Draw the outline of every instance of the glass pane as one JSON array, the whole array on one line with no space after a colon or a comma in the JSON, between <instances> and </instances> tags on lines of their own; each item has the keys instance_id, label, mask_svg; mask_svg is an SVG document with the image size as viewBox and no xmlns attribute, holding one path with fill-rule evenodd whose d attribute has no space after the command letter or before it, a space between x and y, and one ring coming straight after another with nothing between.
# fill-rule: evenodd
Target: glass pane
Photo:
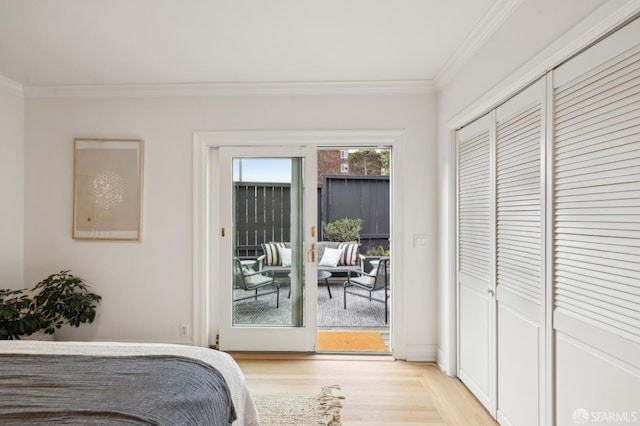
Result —
<instances>
[{"instance_id":1,"label":"glass pane","mask_svg":"<svg viewBox=\"0 0 640 426\"><path fill-rule=\"evenodd\" d=\"M233 158L233 165L233 302L233 326L283 326L298 327L303 326L304 285L303 212L303 169L302 158Z\"/></svg>"}]
</instances>

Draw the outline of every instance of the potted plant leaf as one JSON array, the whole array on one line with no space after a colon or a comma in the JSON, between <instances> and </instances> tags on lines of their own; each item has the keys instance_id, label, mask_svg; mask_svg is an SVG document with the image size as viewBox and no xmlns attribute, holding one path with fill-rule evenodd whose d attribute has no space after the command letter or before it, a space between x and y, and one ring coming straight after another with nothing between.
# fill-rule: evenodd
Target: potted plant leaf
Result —
<instances>
[{"instance_id":1,"label":"potted plant leaf","mask_svg":"<svg viewBox=\"0 0 640 426\"><path fill-rule=\"evenodd\" d=\"M43 323L42 317L38 313L31 311L30 306L32 301L26 293L22 290L10 290L0 289L0 340L8 340L19 339L19 336L30 335L43 328Z\"/></svg>"},{"instance_id":2,"label":"potted plant leaf","mask_svg":"<svg viewBox=\"0 0 640 426\"><path fill-rule=\"evenodd\" d=\"M30 290L0 290L0 340L6 340L19 339L24 336L39 332L50 334L64 325L68 325L77 327L84 323L92 323L95 318L97 306L101 300L101 296L91 292L82 278L74 276L67 270L47 277Z\"/></svg>"}]
</instances>

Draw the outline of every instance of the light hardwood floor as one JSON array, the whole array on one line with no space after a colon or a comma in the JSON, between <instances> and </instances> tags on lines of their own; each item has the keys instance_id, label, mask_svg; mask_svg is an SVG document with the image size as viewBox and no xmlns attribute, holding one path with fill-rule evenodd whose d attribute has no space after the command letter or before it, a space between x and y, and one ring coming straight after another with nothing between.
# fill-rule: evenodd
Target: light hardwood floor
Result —
<instances>
[{"instance_id":1,"label":"light hardwood floor","mask_svg":"<svg viewBox=\"0 0 640 426\"><path fill-rule=\"evenodd\" d=\"M333 393L345 396L341 416L343 425L459 425L463 426L482 425L498 425L488 413L461 382L442 373L435 364L397 361L391 357L381 356L245 354L232 354L244 372L250 392L258 394L299 394L316 395L322 385L339 385L342 389Z\"/></svg>"}]
</instances>

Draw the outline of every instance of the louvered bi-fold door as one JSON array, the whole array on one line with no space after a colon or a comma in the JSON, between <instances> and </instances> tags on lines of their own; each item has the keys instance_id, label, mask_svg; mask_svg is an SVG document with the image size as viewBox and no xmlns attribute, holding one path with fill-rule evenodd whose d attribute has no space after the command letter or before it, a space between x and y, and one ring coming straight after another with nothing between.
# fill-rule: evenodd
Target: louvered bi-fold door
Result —
<instances>
[{"instance_id":1,"label":"louvered bi-fold door","mask_svg":"<svg viewBox=\"0 0 640 426\"><path fill-rule=\"evenodd\" d=\"M497 313L497 419L502 425L537 426L541 417L540 393L541 363L538 359L544 359L544 258L543 199L543 165L545 88L544 80L540 80L496 109L496 162L497 280L496 291Z\"/></svg>"},{"instance_id":2,"label":"louvered bi-fold door","mask_svg":"<svg viewBox=\"0 0 640 426\"><path fill-rule=\"evenodd\" d=\"M613 414L618 424L640 422L640 48L640 20L629 25L554 71L554 174L554 314L556 373L556 424L571 426L576 418L590 420L604 412Z\"/></svg>"},{"instance_id":3,"label":"louvered bi-fold door","mask_svg":"<svg viewBox=\"0 0 640 426\"><path fill-rule=\"evenodd\" d=\"M493 296L495 279L494 208L492 145L494 126L493 113L470 124L457 132L458 177L457 181L458 227L458 340L459 344L458 373L460 378L490 412L495 412L494 328L494 301Z\"/></svg>"}]
</instances>

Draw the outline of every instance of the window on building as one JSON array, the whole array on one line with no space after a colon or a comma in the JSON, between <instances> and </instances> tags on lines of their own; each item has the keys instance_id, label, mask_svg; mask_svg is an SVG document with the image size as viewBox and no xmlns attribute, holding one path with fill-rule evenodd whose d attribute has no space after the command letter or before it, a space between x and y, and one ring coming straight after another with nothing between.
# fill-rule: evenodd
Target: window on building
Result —
<instances>
[{"instance_id":1,"label":"window on building","mask_svg":"<svg viewBox=\"0 0 640 426\"><path fill-rule=\"evenodd\" d=\"M348 159L349 155L349 151L347 150L342 150L341 149L340 154L341 159Z\"/></svg>"},{"instance_id":2,"label":"window on building","mask_svg":"<svg viewBox=\"0 0 640 426\"><path fill-rule=\"evenodd\" d=\"M344 163L346 164L341 164L341 173L347 173L349 172L349 168L348 164Z\"/></svg>"}]
</instances>

